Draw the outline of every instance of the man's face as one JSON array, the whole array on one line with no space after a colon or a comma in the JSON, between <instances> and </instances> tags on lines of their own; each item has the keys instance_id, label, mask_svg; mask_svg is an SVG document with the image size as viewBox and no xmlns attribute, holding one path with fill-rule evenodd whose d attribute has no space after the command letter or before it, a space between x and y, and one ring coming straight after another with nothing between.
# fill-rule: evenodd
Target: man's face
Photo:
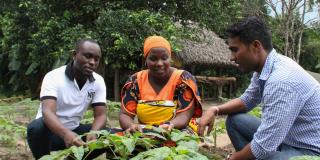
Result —
<instances>
[{"instance_id":1,"label":"man's face","mask_svg":"<svg viewBox=\"0 0 320 160\"><path fill-rule=\"evenodd\" d=\"M86 76L90 76L97 68L99 64L101 56L101 51L99 45L96 44L89 41L85 41L80 47L80 48L79 52L74 55L74 68L75 68L77 72L81 73L81 75Z\"/></svg>"},{"instance_id":2,"label":"man's face","mask_svg":"<svg viewBox=\"0 0 320 160\"><path fill-rule=\"evenodd\" d=\"M253 44L247 45L240 41L241 40L237 37L233 38L229 38L228 41L229 49L230 49L232 53L231 58L230 60L235 62L240 70L241 71L245 73L251 72L256 70L258 66L258 59L257 55L253 46Z\"/></svg>"},{"instance_id":3,"label":"man's face","mask_svg":"<svg viewBox=\"0 0 320 160\"><path fill-rule=\"evenodd\" d=\"M148 68L150 72L153 76L161 78L166 76L169 74L170 64L170 55L166 49L164 48L152 48L146 59L146 63Z\"/></svg>"}]
</instances>

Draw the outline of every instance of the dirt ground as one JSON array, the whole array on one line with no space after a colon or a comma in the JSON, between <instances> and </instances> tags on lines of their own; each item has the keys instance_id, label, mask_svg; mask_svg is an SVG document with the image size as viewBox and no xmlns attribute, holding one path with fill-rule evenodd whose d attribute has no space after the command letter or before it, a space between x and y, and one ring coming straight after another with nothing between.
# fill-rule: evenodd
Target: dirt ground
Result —
<instances>
[{"instance_id":1,"label":"dirt ground","mask_svg":"<svg viewBox=\"0 0 320 160\"><path fill-rule=\"evenodd\" d=\"M7 148L9 147L0 146L0 160L29 160L33 159L29 148L28 147L25 139L20 139L15 146L16 147ZM212 147L206 148L205 147L203 153L209 153L209 154L213 152L218 154L221 155L218 159L222 159L223 158L229 153L233 151L233 148L229 139L226 133L221 133L217 135L217 144L216 148L212 146L214 144L208 144ZM26 125L32 118L29 114L27 117L22 114L18 116L16 116L15 121L17 123ZM118 114L113 113L109 115L109 124L112 126L119 126L118 121ZM207 102L207 101L203 103L203 108L205 111L208 107L219 104L218 102ZM23 112L20 108L24 108L23 106L19 106L17 110L17 112ZM223 117L219 117L218 116L217 121L222 120L225 118ZM215 156L211 159L216 159ZM99 160L105 158L98 158Z\"/></svg>"},{"instance_id":2,"label":"dirt ground","mask_svg":"<svg viewBox=\"0 0 320 160\"><path fill-rule=\"evenodd\" d=\"M217 147L223 149L227 149L228 151L232 151L232 145L230 140L227 134L228 133L222 133L217 136ZM222 103L217 102L213 102L211 101L212 102L205 101L207 102L203 102L203 109L204 111L210 107L211 106L213 106L221 104ZM224 117L220 117L222 116L218 117L217 116L217 121L224 119L226 118Z\"/></svg>"}]
</instances>

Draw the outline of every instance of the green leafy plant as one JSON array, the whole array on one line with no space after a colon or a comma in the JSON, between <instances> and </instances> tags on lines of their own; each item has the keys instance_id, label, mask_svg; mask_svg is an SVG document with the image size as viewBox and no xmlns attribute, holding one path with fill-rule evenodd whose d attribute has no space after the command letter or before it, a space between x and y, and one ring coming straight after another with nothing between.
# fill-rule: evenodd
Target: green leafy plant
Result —
<instances>
[{"instance_id":1,"label":"green leafy plant","mask_svg":"<svg viewBox=\"0 0 320 160\"><path fill-rule=\"evenodd\" d=\"M214 142L214 146L217 147L217 136L222 133L225 133L226 131L225 121L223 120L220 121L216 123L215 124L214 129L211 133L211 134L213 137Z\"/></svg>"},{"instance_id":2,"label":"green leafy plant","mask_svg":"<svg viewBox=\"0 0 320 160\"><path fill-rule=\"evenodd\" d=\"M154 159L156 156L156 159L180 159L184 158L191 159L208 159L204 156L197 152L199 148L198 147L199 137L194 135L190 135L184 132L175 129L170 132L166 132L160 128L151 127L151 128L146 130L149 132L143 133L137 132L133 134L117 135L119 134L112 134L107 131L95 131L85 134L80 137L85 136L88 134L96 134L99 138L95 141L88 142L86 146L75 147L75 146L69 148L61 151L52 153L51 155L47 155L41 158L42 160L53 159L63 159L67 157L75 159L86 159L87 154L95 150L104 148L111 151L110 158L115 159L126 159L131 158L136 160L143 159Z\"/></svg>"},{"instance_id":3,"label":"green leafy plant","mask_svg":"<svg viewBox=\"0 0 320 160\"><path fill-rule=\"evenodd\" d=\"M38 101L31 101L29 98L21 100L23 98L21 97L11 97L13 98L9 98L1 99L0 110L0 144L8 148L15 148L18 143L24 142L25 149L27 150L27 145L25 140L26 138L26 128L25 126L27 122L34 118L39 104Z\"/></svg>"},{"instance_id":4,"label":"green leafy plant","mask_svg":"<svg viewBox=\"0 0 320 160\"><path fill-rule=\"evenodd\" d=\"M7 118L1 117L0 118L0 143L3 145L12 146L16 145L16 141L20 138L26 139L26 127L21 125L19 125L10 120L5 119Z\"/></svg>"}]
</instances>

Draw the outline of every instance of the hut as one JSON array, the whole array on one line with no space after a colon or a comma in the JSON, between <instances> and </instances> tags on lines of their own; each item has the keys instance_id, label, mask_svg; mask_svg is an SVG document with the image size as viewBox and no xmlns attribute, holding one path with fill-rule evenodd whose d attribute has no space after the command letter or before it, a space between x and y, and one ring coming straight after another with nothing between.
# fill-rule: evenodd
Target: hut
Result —
<instances>
[{"instance_id":1,"label":"hut","mask_svg":"<svg viewBox=\"0 0 320 160\"><path fill-rule=\"evenodd\" d=\"M176 67L186 68L190 68L191 73L194 75L197 80L203 99L216 98L222 97L223 93L223 88L227 86L227 96L231 97L235 89L236 77L230 77L220 76L223 69L232 68L236 67L235 63L230 61L231 53L225 41L213 32L206 29L201 29L198 32L199 41L185 40L181 40L182 47L182 51L174 54L173 60ZM200 67L201 66L209 70L214 70L218 73L217 76L213 77L198 75L195 74L196 67ZM210 98L210 95L206 96L205 89L209 87L215 87L212 89L216 92Z\"/></svg>"},{"instance_id":2,"label":"hut","mask_svg":"<svg viewBox=\"0 0 320 160\"><path fill-rule=\"evenodd\" d=\"M178 61L183 65L195 66L198 65L204 65L213 67L218 68L222 68L235 67L236 65L235 63L230 61L231 56L231 52L228 48L228 46L223 39L218 36L213 32L205 29L198 31L199 36L199 40L195 41L187 39L185 40L181 40L181 44L183 45L183 48L181 52L176 53L174 58Z\"/></svg>"}]
</instances>

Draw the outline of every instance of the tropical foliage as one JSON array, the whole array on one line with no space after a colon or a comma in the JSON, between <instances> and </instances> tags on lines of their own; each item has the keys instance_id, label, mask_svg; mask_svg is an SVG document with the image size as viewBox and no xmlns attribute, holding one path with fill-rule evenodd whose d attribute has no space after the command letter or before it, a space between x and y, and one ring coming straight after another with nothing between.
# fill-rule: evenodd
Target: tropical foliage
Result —
<instances>
[{"instance_id":1,"label":"tropical foliage","mask_svg":"<svg viewBox=\"0 0 320 160\"><path fill-rule=\"evenodd\" d=\"M0 9L0 23L1 27L0 32L0 65L0 89L4 91L8 95L24 94L38 96L39 89L41 81L45 73L52 69L67 63L71 56L75 41L81 38L90 37L97 40L101 45L103 52L103 58L100 73L104 75L113 75L115 69L123 70L127 72L140 69L143 65L142 58L142 45L144 40L147 36L156 34L162 35L172 41L175 52L180 49L177 41L182 38L188 38L192 30L183 26L179 27L176 22L183 24L195 22L221 33L224 28L236 17L240 15L239 8L241 3L233 0L223 1L178 1L168 0L161 3L154 1L105 1L101 0L93 1L86 1L82 0L78 1L46 1L40 0L36 1L26 0L20 1L2 1Z\"/></svg>"}]
</instances>

